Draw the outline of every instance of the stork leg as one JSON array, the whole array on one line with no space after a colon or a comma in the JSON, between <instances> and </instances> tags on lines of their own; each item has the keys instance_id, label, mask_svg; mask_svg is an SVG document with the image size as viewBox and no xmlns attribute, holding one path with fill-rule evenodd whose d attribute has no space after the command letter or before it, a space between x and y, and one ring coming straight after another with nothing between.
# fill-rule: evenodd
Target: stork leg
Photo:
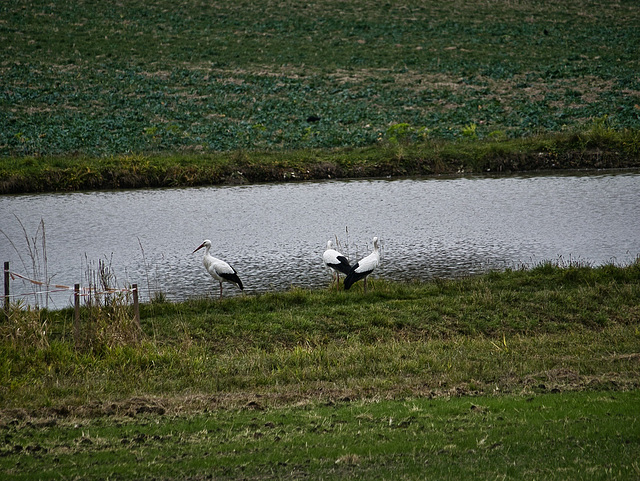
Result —
<instances>
[{"instance_id":1,"label":"stork leg","mask_svg":"<svg viewBox=\"0 0 640 481\"><path fill-rule=\"evenodd\" d=\"M332 276L332 283L336 282L336 287L339 283L339 274L335 271L332 268L331 272ZM338 289L337 286L336 289Z\"/></svg>"},{"instance_id":2,"label":"stork leg","mask_svg":"<svg viewBox=\"0 0 640 481\"><path fill-rule=\"evenodd\" d=\"M368 292L367 291L367 277L365 277L364 280L364 293Z\"/></svg>"},{"instance_id":3,"label":"stork leg","mask_svg":"<svg viewBox=\"0 0 640 481\"><path fill-rule=\"evenodd\" d=\"M219 281L220 287L220 296L219 298L221 301L222 297L222 292L223 288L222 281Z\"/></svg>"}]
</instances>

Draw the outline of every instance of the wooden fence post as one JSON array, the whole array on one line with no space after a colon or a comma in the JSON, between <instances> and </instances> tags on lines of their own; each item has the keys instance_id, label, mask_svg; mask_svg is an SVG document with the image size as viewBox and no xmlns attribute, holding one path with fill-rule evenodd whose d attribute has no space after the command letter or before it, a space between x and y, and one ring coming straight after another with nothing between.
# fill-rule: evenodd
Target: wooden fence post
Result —
<instances>
[{"instance_id":1,"label":"wooden fence post","mask_svg":"<svg viewBox=\"0 0 640 481\"><path fill-rule=\"evenodd\" d=\"M5 294L4 303L4 311L7 322L9 320L10 308L10 297L9 299L10 291L10 263L6 261L4 263L4 296Z\"/></svg>"},{"instance_id":2,"label":"wooden fence post","mask_svg":"<svg viewBox=\"0 0 640 481\"><path fill-rule=\"evenodd\" d=\"M75 284L74 289L74 337L76 348L79 344L80 338L80 284Z\"/></svg>"},{"instance_id":3,"label":"wooden fence post","mask_svg":"<svg viewBox=\"0 0 640 481\"><path fill-rule=\"evenodd\" d=\"M140 315L139 308L139 304L138 285L136 284L132 284L133 298L133 304L135 321L137 326L140 331L141 329Z\"/></svg>"}]
</instances>

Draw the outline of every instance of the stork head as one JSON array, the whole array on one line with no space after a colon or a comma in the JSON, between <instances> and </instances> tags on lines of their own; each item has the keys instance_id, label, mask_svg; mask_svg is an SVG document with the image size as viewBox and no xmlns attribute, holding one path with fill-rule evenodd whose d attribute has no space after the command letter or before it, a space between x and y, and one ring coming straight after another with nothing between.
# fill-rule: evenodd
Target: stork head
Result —
<instances>
[{"instance_id":1,"label":"stork head","mask_svg":"<svg viewBox=\"0 0 640 481\"><path fill-rule=\"evenodd\" d=\"M327 249L332 249L333 247L333 242L330 240L328 240L327 243Z\"/></svg>"},{"instance_id":2,"label":"stork head","mask_svg":"<svg viewBox=\"0 0 640 481\"><path fill-rule=\"evenodd\" d=\"M379 241L378 237L373 237L373 242L375 250L376 249L378 248L378 241Z\"/></svg>"},{"instance_id":3,"label":"stork head","mask_svg":"<svg viewBox=\"0 0 640 481\"><path fill-rule=\"evenodd\" d=\"M193 251L192 253L194 253L203 247L210 248L211 244L211 241L207 239L208 240L204 240L202 244Z\"/></svg>"}]
</instances>

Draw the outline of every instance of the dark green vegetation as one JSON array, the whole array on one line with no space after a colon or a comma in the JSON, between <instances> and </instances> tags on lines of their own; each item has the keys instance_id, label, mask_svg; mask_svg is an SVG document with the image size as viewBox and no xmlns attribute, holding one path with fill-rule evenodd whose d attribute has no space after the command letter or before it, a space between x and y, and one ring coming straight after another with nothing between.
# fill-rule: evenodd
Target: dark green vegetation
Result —
<instances>
[{"instance_id":1,"label":"dark green vegetation","mask_svg":"<svg viewBox=\"0 0 640 481\"><path fill-rule=\"evenodd\" d=\"M640 6L636 1L600 2L574 0L558 3L519 1L388 2L323 0L310 3L289 1L181 2L179 8L171 1L136 2L13 0L0 5L0 78L0 192L181 185L279 179L421 174L466 171L638 166L640 99Z\"/></svg>"},{"instance_id":2,"label":"dark green vegetation","mask_svg":"<svg viewBox=\"0 0 640 481\"><path fill-rule=\"evenodd\" d=\"M640 378L640 262L625 267L539 266L529 270L512 270L475 277L419 283L393 283L377 280L366 296L358 284L349 292L293 290L289 292L172 304L158 302L142 306L142 333L133 335L128 306L83 312L84 330L94 333L74 347L71 311L15 311L10 323L1 324L0 411L0 467L11 476L73 477L83 473L97 477L180 479L191 477L344 479L423 478L425 474L445 478L539 477L546 479L634 479L639 471L640 438L636 419Z\"/></svg>"}]
</instances>

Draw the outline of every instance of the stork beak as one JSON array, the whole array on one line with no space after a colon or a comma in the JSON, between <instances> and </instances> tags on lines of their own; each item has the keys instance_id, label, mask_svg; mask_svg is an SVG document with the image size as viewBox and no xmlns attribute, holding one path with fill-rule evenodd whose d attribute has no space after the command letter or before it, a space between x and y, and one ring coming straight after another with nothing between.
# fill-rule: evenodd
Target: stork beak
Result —
<instances>
[{"instance_id":1,"label":"stork beak","mask_svg":"<svg viewBox=\"0 0 640 481\"><path fill-rule=\"evenodd\" d=\"M200 249L204 247L205 244L203 242L200 246L195 249L192 253L194 253Z\"/></svg>"}]
</instances>

